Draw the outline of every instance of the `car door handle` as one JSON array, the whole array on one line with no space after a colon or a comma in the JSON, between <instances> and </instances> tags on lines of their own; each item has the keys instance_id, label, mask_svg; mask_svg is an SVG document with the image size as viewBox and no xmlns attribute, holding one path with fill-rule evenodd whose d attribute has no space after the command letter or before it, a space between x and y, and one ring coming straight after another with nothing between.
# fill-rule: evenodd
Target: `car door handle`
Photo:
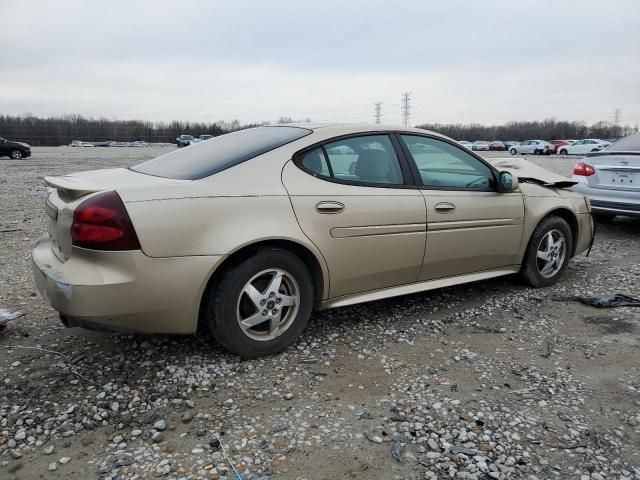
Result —
<instances>
[{"instance_id":1,"label":"car door handle","mask_svg":"<svg viewBox=\"0 0 640 480\"><path fill-rule=\"evenodd\" d=\"M439 213L450 213L454 211L456 207L455 205L449 202L440 202L435 205L435 211Z\"/></svg>"},{"instance_id":2,"label":"car door handle","mask_svg":"<svg viewBox=\"0 0 640 480\"><path fill-rule=\"evenodd\" d=\"M316 212L323 214L335 214L343 212L345 208L344 204L339 202L331 201L324 201L316 204Z\"/></svg>"}]
</instances>

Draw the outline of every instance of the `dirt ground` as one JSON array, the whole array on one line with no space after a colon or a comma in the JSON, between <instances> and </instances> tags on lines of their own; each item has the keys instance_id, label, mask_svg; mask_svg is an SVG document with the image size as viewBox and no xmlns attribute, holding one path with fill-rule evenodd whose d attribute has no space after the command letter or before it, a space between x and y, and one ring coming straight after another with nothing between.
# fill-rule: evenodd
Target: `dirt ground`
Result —
<instances>
[{"instance_id":1,"label":"dirt ground","mask_svg":"<svg viewBox=\"0 0 640 480\"><path fill-rule=\"evenodd\" d=\"M210 338L110 334L64 328L53 309L36 293L30 270L30 248L45 231L43 176L93 169L132 165L168 150L148 148L34 148L33 157L22 161L0 160L0 308L23 310L25 315L0 332L0 478L30 479L149 478L235 478L234 466L245 480L343 479L640 478L640 308L601 309L551 300L554 295L591 295L622 293L640 298L640 220L619 218L610 224L600 224L592 255L574 257L563 279L551 288L535 290L510 277L316 313L302 339L281 355L245 362L222 351ZM569 176L575 157L526 157L544 167Z\"/></svg>"}]
</instances>

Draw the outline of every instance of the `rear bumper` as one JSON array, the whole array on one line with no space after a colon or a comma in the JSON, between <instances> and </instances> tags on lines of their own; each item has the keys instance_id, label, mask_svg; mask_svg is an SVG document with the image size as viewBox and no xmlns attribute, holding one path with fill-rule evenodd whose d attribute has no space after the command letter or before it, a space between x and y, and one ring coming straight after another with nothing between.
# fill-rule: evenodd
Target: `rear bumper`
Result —
<instances>
[{"instance_id":1,"label":"rear bumper","mask_svg":"<svg viewBox=\"0 0 640 480\"><path fill-rule=\"evenodd\" d=\"M35 283L40 293L61 315L68 326L81 326L93 329L151 333L191 334L197 330L200 301L210 275L224 257L220 256L206 256L151 258L138 251L108 252L97 252L74 247L71 258L63 263L53 254L48 237L43 237L36 244L32 253L32 266Z\"/></svg>"},{"instance_id":2,"label":"rear bumper","mask_svg":"<svg viewBox=\"0 0 640 480\"><path fill-rule=\"evenodd\" d=\"M579 182L571 188L572 190L580 193L586 196L590 200L592 211L596 213L612 214L628 216L640 216L640 193L618 190L612 190L592 188L587 185L581 177L574 176L572 180Z\"/></svg>"}]
</instances>

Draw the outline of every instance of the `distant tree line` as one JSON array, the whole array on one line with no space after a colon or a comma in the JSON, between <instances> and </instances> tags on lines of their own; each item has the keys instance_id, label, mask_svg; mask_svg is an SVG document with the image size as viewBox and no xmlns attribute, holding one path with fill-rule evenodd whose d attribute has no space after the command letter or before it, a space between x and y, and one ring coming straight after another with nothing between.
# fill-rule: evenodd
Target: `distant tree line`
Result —
<instances>
[{"instance_id":1,"label":"distant tree line","mask_svg":"<svg viewBox=\"0 0 640 480\"><path fill-rule=\"evenodd\" d=\"M638 131L638 124L633 127L626 125L616 125L612 122L600 121L588 126L585 122L573 121L559 121L555 119L547 119L542 121L514 121L499 125L465 124L446 124L436 123L419 125L418 128L434 131L455 139L471 141L482 140L510 140L521 141L529 139L542 139L546 140L565 139L599 138L604 139L624 136Z\"/></svg>"},{"instance_id":2,"label":"distant tree line","mask_svg":"<svg viewBox=\"0 0 640 480\"><path fill-rule=\"evenodd\" d=\"M215 136L256 125L241 125L238 120L209 123L203 122L174 121L170 122L155 122L139 120L120 120L87 118L79 115L69 115L43 118L28 114L18 116L0 115L0 136L12 140L25 142L35 146L48 146L67 145L73 140L130 142L139 140L156 143L175 142L176 137L181 134L190 134L196 136L203 134L210 134Z\"/></svg>"},{"instance_id":3,"label":"distant tree line","mask_svg":"<svg viewBox=\"0 0 640 480\"><path fill-rule=\"evenodd\" d=\"M54 117L39 117L29 114L16 116L0 115L0 136L12 140L25 142L35 146L46 146L67 145L73 140L131 142L140 140L157 143L174 143L177 136L181 134L190 134L196 136L203 134L219 135L230 132L259 125L260 124L241 124L238 120L212 122L214 123L185 121L157 122L138 120L116 120L102 118L98 119L76 115L66 115ZM502 125L460 124L424 124L417 127L438 132L458 140L507 140L544 139L549 140L565 138L609 138L622 136L638 131L638 126L616 125L610 122L601 121L588 126L585 122L548 120L509 122ZM290 117L280 117L276 123L309 122L310 119L294 120Z\"/></svg>"}]
</instances>

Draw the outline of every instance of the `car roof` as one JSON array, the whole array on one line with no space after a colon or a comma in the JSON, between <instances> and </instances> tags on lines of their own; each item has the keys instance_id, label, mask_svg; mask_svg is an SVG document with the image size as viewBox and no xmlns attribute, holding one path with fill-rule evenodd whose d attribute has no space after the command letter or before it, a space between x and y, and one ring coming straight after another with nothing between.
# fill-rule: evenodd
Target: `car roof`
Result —
<instances>
[{"instance_id":1,"label":"car roof","mask_svg":"<svg viewBox=\"0 0 640 480\"><path fill-rule=\"evenodd\" d=\"M449 138L441 134L428 130L391 124L357 123L350 124L348 123L288 123L290 124L267 125L267 127L289 127L302 128L314 131L320 131L324 134L329 134L332 136L337 136L357 133L376 132L385 132L394 131L392 132L426 134L442 138Z\"/></svg>"}]
</instances>

